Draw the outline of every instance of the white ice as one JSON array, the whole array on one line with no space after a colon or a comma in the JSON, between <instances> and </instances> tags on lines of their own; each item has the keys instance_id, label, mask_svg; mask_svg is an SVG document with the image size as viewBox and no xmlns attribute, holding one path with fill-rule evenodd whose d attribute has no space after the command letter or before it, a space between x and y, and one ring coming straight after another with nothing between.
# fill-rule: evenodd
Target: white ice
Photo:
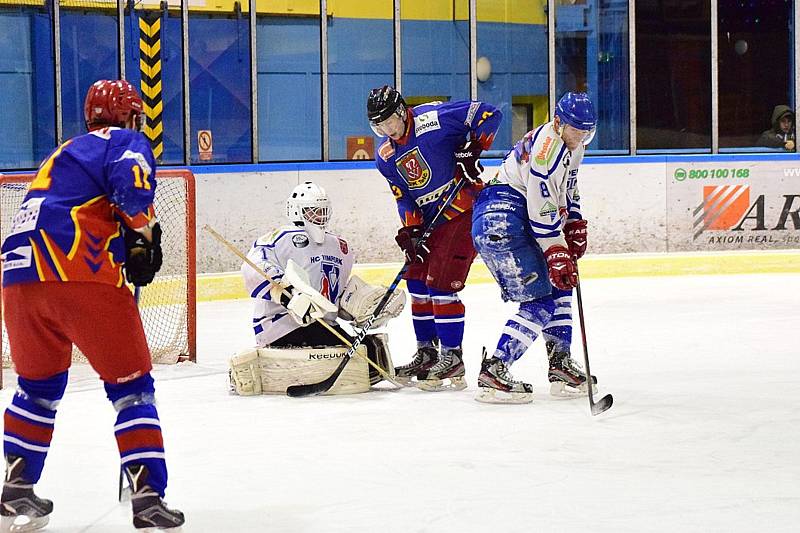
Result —
<instances>
[{"instance_id":1,"label":"white ice","mask_svg":"<svg viewBox=\"0 0 800 533\"><path fill-rule=\"evenodd\" d=\"M800 275L775 275L586 279L583 291L591 368L600 381L600 395L612 393L616 402L610 411L592 418L586 398L558 401L547 396L545 353L540 339L512 371L537 387L532 405L486 405L474 401L481 345L493 346L513 306L501 303L495 285L469 286L462 295L467 307L466 360L470 388L462 392L378 391L355 396L298 399L276 396L241 398L227 395L226 357L251 343L249 300L199 304L199 363L160 367L155 372L170 473L167 501L187 514L187 532L551 532L800 532L800 371L798 347ZM114 415L99 382L86 366L74 368L59 414L51 450L37 493L56 501L49 532L131 532L129 503L117 504L118 457L112 431ZM408 315L391 324L390 339L395 363L405 363L414 348ZM13 377L8 370L1 404L7 405L13 392ZM580 361L581 341L576 333L572 351Z\"/></svg>"}]
</instances>

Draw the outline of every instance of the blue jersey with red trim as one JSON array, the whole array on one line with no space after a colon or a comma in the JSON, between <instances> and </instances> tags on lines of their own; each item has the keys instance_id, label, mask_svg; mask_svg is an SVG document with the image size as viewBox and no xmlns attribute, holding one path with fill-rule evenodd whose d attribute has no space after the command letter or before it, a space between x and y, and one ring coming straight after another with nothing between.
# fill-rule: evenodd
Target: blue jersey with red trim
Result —
<instances>
[{"instance_id":1,"label":"blue jersey with red trim","mask_svg":"<svg viewBox=\"0 0 800 533\"><path fill-rule=\"evenodd\" d=\"M13 221L10 232L2 244L2 274L4 286L31 281L91 281L122 286L125 248L121 232L121 224L134 229L144 227L155 218L153 202L156 185L155 174L156 164L149 142L142 134L133 130L108 127L72 138L61 145L42 163Z\"/></svg>"},{"instance_id":2,"label":"blue jersey with red trim","mask_svg":"<svg viewBox=\"0 0 800 533\"><path fill-rule=\"evenodd\" d=\"M379 141L376 151L376 166L389 183L398 205L398 212L404 225L421 224L432 219L450 189L457 181L454 152L470 138L478 141L484 150L490 148L502 118L502 113L491 105L481 102L455 101L422 104L408 110L408 131L405 137L397 142L385 137ZM447 221L472 208L480 186L468 185L463 188L444 215Z\"/></svg>"}]
</instances>

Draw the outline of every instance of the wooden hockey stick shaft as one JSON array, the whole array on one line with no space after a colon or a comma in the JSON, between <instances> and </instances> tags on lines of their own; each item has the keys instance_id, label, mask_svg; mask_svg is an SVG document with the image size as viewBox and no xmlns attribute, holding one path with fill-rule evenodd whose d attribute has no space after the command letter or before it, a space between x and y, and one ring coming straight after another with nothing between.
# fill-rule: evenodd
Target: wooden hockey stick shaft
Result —
<instances>
[{"instance_id":1,"label":"wooden hockey stick shaft","mask_svg":"<svg viewBox=\"0 0 800 533\"><path fill-rule=\"evenodd\" d=\"M207 224L202 227L221 243L272 284L281 287L285 294L290 294L285 290L286 286L272 278L252 261L243 253L220 234ZM382 377L400 389L404 386L391 377L389 373L360 352L354 352L360 357L366 361L368 365L372 366ZM333 334L349 348L352 347L352 342L345 337L338 331L324 320L320 318L314 318L317 322L327 329Z\"/></svg>"}]
</instances>

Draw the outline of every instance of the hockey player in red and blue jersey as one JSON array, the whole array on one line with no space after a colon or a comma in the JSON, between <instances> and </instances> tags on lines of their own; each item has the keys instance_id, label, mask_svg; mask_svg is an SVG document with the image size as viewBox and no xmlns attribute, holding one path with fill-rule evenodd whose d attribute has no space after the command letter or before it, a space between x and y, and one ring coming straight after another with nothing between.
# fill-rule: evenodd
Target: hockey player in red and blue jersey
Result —
<instances>
[{"instance_id":1,"label":"hockey player in red and blue jersey","mask_svg":"<svg viewBox=\"0 0 800 533\"><path fill-rule=\"evenodd\" d=\"M370 91L367 103L367 114L374 132L382 137L376 149L376 167L388 182L395 197L402 225L395 238L410 265L405 277L412 302L412 314L418 349L411 363L396 369L397 380L408 382L416 378L418 386L425 390L465 389L462 345L465 309L457 293L462 290L476 253L470 235L472 206L482 187L479 177L482 168L478 160L480 153L490 147L502 119L502 113L490 104L474 101L433 102L412 107L407 105L398 91L388 85ZM416 245L426 225L441 208L451 189L461 179L470 180L443 213L443 221L421 247Z\"/></svg>"},{"instance_id":2,"label":"hockey player in red and blue jersey","mask_svg":"<svg viewBox=\"0 0 800 533\"><path fill-rule=\"evenodd\" d=\"M150 284L162 264L161 231L153 207L156 163L148 141L140 132L144 106L136 89L125 80L101 80L91 85L85 100L84 113L88 132L64 142L43 161L2 245L2 298L12 357L18 376L18 389L4 415L4 454L7 467L0 505L3 525L10 527L21 515L29 518L33 530L46 524L54 504L34 494L33 487L40 479L52 437L57 407L65 392L73 344L79 348L103 380L106 393L118 414L114 429L123 469L132 487L133 524L137 528L174 528L185 522L182 512L164 506L167 473L161 429L155 402L150 353L134 297L124 283L125 278L136 287Z\"/></svg>"}]
</instances>

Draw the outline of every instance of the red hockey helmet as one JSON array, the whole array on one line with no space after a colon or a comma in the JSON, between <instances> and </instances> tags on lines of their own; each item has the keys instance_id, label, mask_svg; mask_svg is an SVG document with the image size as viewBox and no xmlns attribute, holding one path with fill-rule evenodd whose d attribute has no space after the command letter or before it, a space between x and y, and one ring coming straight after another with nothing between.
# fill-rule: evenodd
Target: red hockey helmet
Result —
<instances>
[{"instance_id":1,"label":"red hockey helmet","mask_svg":"<svg viewBox=\"0 0 800 533\"><path fill-rule=\"evenodd\" d=\"M88 90L84 105L84 115L87 128L91 130L101 126L124 126L132 115L137 117L136 126L139 130L143 109L143 102L136 88L127 81L123 80L98 80Z\"/></svg>"}]
</instances>

